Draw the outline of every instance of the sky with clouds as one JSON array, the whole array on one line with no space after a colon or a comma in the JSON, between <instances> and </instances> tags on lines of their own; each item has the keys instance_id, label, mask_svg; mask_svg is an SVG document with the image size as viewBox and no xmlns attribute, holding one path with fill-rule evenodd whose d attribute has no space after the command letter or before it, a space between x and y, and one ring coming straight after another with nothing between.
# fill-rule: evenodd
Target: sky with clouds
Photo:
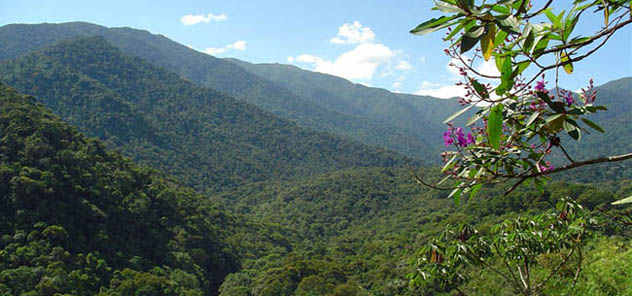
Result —
<instances>
[{"instance_id":1,"label":"sky with clouds","mask_svg":"<svg viewBox=\"0 0 632 296\"><path fill-rule=\"evenodd\" d=\"M442 53L446 45L441 39L442 32L422 37L409 34L409 30L424 20L438 16L437 12L431 11L432 0L410 0L388 1L379 0L315 1L211 1L176 1L120 0L98 1L72 0L21 0L17 1L0 1L0 24L84 21L111 27L131 27L162 35L199 51L218 57L232 57L254 63L282 63L341 77L357 83L407 93L413 93L445 98L461 94L463 89L454 85L458 78L458 71L448 65L456 63ZM632 76L632 30L628 28L614 36L608 45L591 58L575 66L576 72L571 76L564 74L560 77L560 83L570 89L580 89L593 76L598 84L626 76ZM493 62L476 65L479 71L490 73L497 71ZM586 31L600 25L597 21L588 20L578 26L580 31ZM560 5L570 3L572 0L558 0Z\"/></svg>"}]
</instances>

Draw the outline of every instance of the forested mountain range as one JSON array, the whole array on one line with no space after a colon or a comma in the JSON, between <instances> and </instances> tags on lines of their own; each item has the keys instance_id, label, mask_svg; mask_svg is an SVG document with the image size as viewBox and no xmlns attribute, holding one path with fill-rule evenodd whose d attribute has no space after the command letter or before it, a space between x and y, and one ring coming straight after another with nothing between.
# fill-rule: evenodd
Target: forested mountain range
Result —
<instances>
[{"instance_id":1,"label":"forested mountain range","mask_svg":"<svg viewBox=\"0 0 632 296\"><path fill-rule=\"evenodd\" d=\"M110 45L101 37L77 37L0 64L0 79L19 90L37 97L48 107L65 119L90 135L100 137L112 148L116 148L144 163L177 176L186 184L201 190L220 190L254 181L295 178L333 170L358 166L395 166L415 163L400 155L320 132L306 129L216 91L195 85L173 74L134 57L129 57Z\"/></svg>"},{"instance_id":2,"label":"forested mountain range","mask_svg":"<svg viewBox=\"0 0 632 296\"><path fill-rule=\"evenodd\" d=\"M194 51L163 37L128 28L111 29L82 22L57 25L11 25L0 28L0 81L36 97L21 95L4 84L0 84L0 185L0 228L0 295L30 295L242 295L450 295L436 283L411 288L407 277L417 249L449 224L468 223L486 232L505 219L545 212L564 197L571 197L590 210L599 221L584 249L585 266L576 288L556 277L546 291L580 295L627 295L632 277L632 251L629 247L630 229L611 217L625 214L629 207L613 208L609 203L632 193L629 162L560 175L540 192L525 185L509 195L503 195L510 184L484 186L477 197L458 206L444 192L417 185L408 165L429 181L439 180L438 167L420 168L420 162L395 153L322 132L329 131L417 156L437 158L443 118L459 108L457 104L356 85L341 79L282 65L255 65L235 60L222 60ZM570 150L581 158L630 151L631 77L601 85L597 102L611 109L593 118L607 130L606 134L592 133ZM494 274L478 274L474 269L467 291L474 295L513 295ZM418 138L431 143L412 144L406 148L384 134L390 130L404 139ZM543 258L544 268L562 254L556 253ZM123 154L155 169L138 166ZM80 131L101 140L85 138ZM406 117L423 123L405 122Z\"/></svg>"},{"instance_id":3,"label":"forested mountain range","mask_svg":"<svg viewBox=\"0 0 632 296\"><path fill-rule=\"evenodd\" d=\"M356 101L351 103L341 100L336 103L328 104L314 100L314 96L308 92L295 92L284 85L247 71L231 62L213 57L172 41L162 35L153 35L146 31L127 28L109 28L87 23L74 23L26 25L14 24L0 28L0 60L9 59L73 36L103 36L111 44L131 56L135 56L174 72L194 82L226 93L257 106L263 109L294 121L303 126L347 136L367 144L385 147L415 157L430 160L430 155L435 155L439 146L439 136L428 137L442 128L440 123L444 116L459 106L455 102L408 95L396 95L385 90L356 85L339 78L327 77L334 82L326 86L340 86L334 90L342 90L341 94ZM416 108L398 96L442 106L436 109L432 108ZM317 99L330 100L338 100L338 96L329 98L321 96ZM369 106L354 107L359 102L367 102ZM317 83L312 78L304 83ZM330 95L334 92L331 88L325 94ZM432 110L441 112L432 114Z\"/></svg>"},{"instance_id":4,"label":"forested mountain range","mask_svg":"<svg viewBox=\"0 0 632 296\"><path fill-rule=\"evenodd\" d=\"M135 56L174 72L194 82L226 93L295 122L302 126L346 136L367 144L381 146L423 160L427 163L436 163L440 160L436 156L442 148L440 137L445 127L442 123L445 118L461 107L453 100L444 100L406 94L399 94L351 83L338 77L302 70L292 66L268 64L253 64L233 59L219 59L177 43L161 35L155 35L145 31L129 28L110 28L82 22L28 25L22 23L0 27L0 60L10 59L61 40L75 36L102 36L111 44L130 56ZM624 78L617 82L596 81L601 94L597 103L601 102L610 107L610 112L597 119L609 121L603 125L625 130L624 134L630 134L629 125L619 120L630 114L629 93L630 78ZM592 135L593 143L602 143L606 140L610 151L624 151L630 145L622 136L612 137ZM570 148L582 157L592 155L580 150L576 144ZM616 113L618 120L610 113Z\"/></svg>"},{"instance_id":5,"label":"forested mountain range","mask_svg":"<svg viewBox=\"0 0 632 296\"><path fill-rule=\"evenodd\" d=\"M84 136L48 111L32 97L21 95L0 83L0 218L0 295L97 295L126 295L140 291L146 295L214 295L223 277L240 267L234 251L223 241L225 229L235 222L228 214L207 202L190 189L174 185L172 181L162 178L153 170L136 165L119 154L108 152L102 142Z\"/></svg>"},{"instance_id":6,"label":"forested mountain range","mask_svg":"<svg viewBox=\"0 0 632 296\"><path fill-rule=\"evenodd\" d=\"M506 197L501 195L506 186L484 188L481 197L456 208L443 192L428 190L415 184L407 169L379 168L348 169L293 181L252 183L209 198L177 185L157 172L134 164L117 153L107 152L105 145L98 140L87 138L49 112L32 97L22 95L0 84L0 179L4 185L0 190L2 204L0 220L0 293L11 295L51 295L57 293L72 295L300 295L420 295L440 293L440 286L410 288L404 275L410 272L409 257L416 247L441 230L446 223L470 222L483 228L519 213L542 211L562 197L571 196L593 209L632 189L630 180L584 185L562 182L554 183L541 193L525 187ZM590 272L624 259L629 250L601 240L586 251L586 277L596 282L605 280L605 274ZM596 289L588 286L593 291L625 291L625 282L618 281ZM603 226L610 234L627 233L605 222ZM503 290L488 280L481 279L483 289ZM632 266L619 264L624 276L632 272ZM607 252L607 261L590 259ZM432 176L432 168L423 173ZM226 213L221 204L234 214Z\"/></svg>"},{"instance_id":7,"label":"forested mountain range","mask_svg":"<svg viewBox=\"0 0 632 296\"><path fill-rule=\"evenodd\" d=\"M354 84L347 80L331 75L303 70L294 66L279 64L254 64L230 58L228 60L259 76L263 79L267 79L297 94L313 103L331 110L336 110L350 116L360 116L387 123L407 131L416 131L422 138L437 147L442 144L436 138L446 129L442 121L462 107L454 100L444 100L431 97L394 93L384 89L369 87L359 84Z\"/></svg>"}]
</instances>

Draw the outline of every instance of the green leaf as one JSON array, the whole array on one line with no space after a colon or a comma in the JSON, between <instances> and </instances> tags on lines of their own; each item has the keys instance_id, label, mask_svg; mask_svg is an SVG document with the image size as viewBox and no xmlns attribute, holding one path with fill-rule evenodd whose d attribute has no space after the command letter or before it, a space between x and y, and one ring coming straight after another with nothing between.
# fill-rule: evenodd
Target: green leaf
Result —
<instances>
[{"instance_id":1,"label":"green leaf","mask_svg":"<svg viewBox=\"0 0 632 296\"><path fill-rule=\"evenodd\" d=\"M457 158L458 154L454 154L451 158L444 166L441 170L442 173L446 171L456 164L455 159Z\"/></svg>"},{"instance_id":2,"label":"green leaf","mask_svg":"<svg viewBox=\"0 0 632 296\"><path fill-rule=\"evenodd\" d=\"M531 125L537 118L540 114L540 112L539 111L531 114L527 121L525 122L525 126L527 127Z\"/></svg>"},{"instance_id":3,"label":"green leaf","mask_svg":"<svg viewBox=\"0 0 632 296\"><path fill-rule=\"evenodd\" d=\"M562 63L566 63L563 65L563 69L569 74L572 74L574 69L574 68L566 52L562 52L561 54L560 61Z\"/></svg>"},{"instance_id":4,"label":"green leaf","mask_svg":"<svg viewBox=\"0 0 632 296\"><path fill-rule=\"evenodd\" d=\"M503 70L504 60L507 58L505 57L496 56L495 59L495 63L497 68L499 72L502 72Z\"/></svg>"},{"instance_id":5,"label":"green leaf","mask_svg":"<svg viewBox=\"0 0 632 296\"><path fill-rule=\"evenodd\" d=\"M455 13L453 12L464 13L464 11L457 6L453 4L446 1L435 1L435 6L432 10L438 10L442 12L449 13Z\"/></svg>"},{"instance_id":6,"label":"green leaf","mask_svg":"<svg viewBox=\"0 0 632 296\"><path fill-rule=\"evenodd\" d=\"M452 175L448 175L446 176L441 180L436 184L439 185L440 185L452 177Z\"/></svg>"},{"instance_id":7,"label":"green leaf","mask_svg":"<svg viewBox=\"0 0 632 296\"><path fill-rule=\"evenodd\" d=\"M566 116L566 115L562 113L558 113L546 119L547 124L548 122L547 130L551 133L557 133L561 131L563 127L563 123L565 122Z\"/></svg>"},{"instance_id":8,"label":"green leaf","mask_svg":"<svg viewBox=\"0 0 632 296\"><path fill-rule=\"evenodd\" d=\"M469 126L473 124L481 118L483 117L486 112L487 111L480 111L478 112L472 116L471 116L469 120L467 121L466 126Z\"/></svg>"},{"instance_id":9,"label":"green leaf","mask_svg":"<svg viewBox=\"0 0 632 296\"><path fill-rule=\"evenodd\" d=\"M465 27L464 23L459 23L457 27L452 30L443 40L446 41L450 40L457 34Z\"/></svg>"},{"instance_id":10,"label":"green leaf","mask_svg":"<svg viewBox=\"0 0 632 296\"><path fill-rule=\"evenodd\" d=\"M617 205L629 203L632 203L632 196L629 196L629 197L616 201L610 204L614 205Z\"/></svg>"},{"instance_id":11,"label":"green leaf","mask_svg":"<svg viewBox=\"0 0 632 296\"><path fill-rule=\"evenodd\" d=\"M484 98L489 98L489 94L487 88L476 80L472 78L471 77L470 82L474 88L478 95L479 95Z\"/></svg>"},{"instance_id":12,"label":"green leaf","mask_svg":"<svg viewBox=\"0 0 632 296\"><path fill-rule=\"evenodd\" d=\"M463 188L459 187L453 190L448 197L448 198L452 197L453 198L456 205L457 206L461 205L460 204L460 198L462 191L463 193Z\"/></svg>"},{"instance_id":13,"label":"green leaf","mask_svg":"<svg viewBox=\"0 0 632 296\"><path fill-rule=\"evenodd\" d=\"M592 121L588 119L584 118L581 118L581 119L585 124L598 131L602 133L605 133L605 130L604 130L598 125Z\"/></svg>"},{"instance_id":14,"label":"green leaf","mask_svg":"<svg viewBox=\"0 0 632 296\"><path fill-rule=\"evenodd\" d=\"M549 20L551 23L555 23L556 19L557 19L555 15L552 11L551 8L547 8L544 12L546 16Z\"/></svg>"},{"instance_id":15,"label":"green leaf","mask_svg":"<svg viewBox=\"0 0 632 296\"><path fill-rule=\"evenodd\" d=\"M495 38L494 42L496 45L503 44L505 41L508 35L508 33L502 30L498 30Z\"/></svg>"},{"instance_id":16,"label":"green leaf","mask_svg":"<svg viewBox=\"0 0 632 296\"><path fill-rule=\"evenodd\" d=\"M552 122L563 116L564 116L566 115L562 113L558 113L558 114L553 115L547 118L545 121L548 123Z\"/></svg>"},{"instance_id":17,"label":"green leaf","mask_svg":"<svg viewBox=\"0 0 632 296\"><path fill-rule=\"evenodd\" d=\"M481 188L482 186L483 185L479 183L472 186L470 190L470 194L469 198L471 199L476 196L476 195Z\"/></svg>"},{"instance_id":18,"label":"green leaf","mask_svg":"<svg viewBox=\"0 0 632 296\"><path fill-rule=\"evenodd\" d=\"M538 97L544 101L548 105L556 112L559 113L565 113L564 104L560 102L553 102L549 96L546 93L542 92L537 92Z\"/></svg>"},{"instance_id":19,"label":"green leaf","mask_svg":"<svg viewBox=\"0 0 632 296\"><path fill-rule=\"evenodd\" d=\"M537 57L547 48L550 38L549 40L548 36L543 36L541 40L538 42L536 44L533 49L532 54L536 57Z\"/></svg>"},{"instance_id":20,"label":"green leaf","mask_svg":"<svg viewBox=\"0 0 632 296\"><path fill-rule=\"evenodd\" d=\"M529 52L533 45L535 38L535 34L533 30L529 30L529 32L526 38L523 42L523 48L528 52Z\"/></svg>"},{"instance_id":21,"label":"green leaf","mask_svg":"<svg viewBox=\"0 0 632 296\"><path fill-rule=\"evenodd\" d=\"M409 32L416 35L424 35L446 27L449 25L448 22L457 18L461 15L454 15L452 16L442 16L438 18L434 18L420 24L415 28Z\"/></svg>"},{"instance_id":22,"label":"green leaf","mask_svg":"<svg viewBox=\"0 0 632 296\"><path fill-rule=\"evenodd\" d=\"M511 57L507 56L509 57L504 58L503 61L501 72L501 84L497 87L496 92L498 95L502 95L505 91L509 91L514 85L514 81L512 75L513 74L512 69L512 62Z\"/></svg>"},{"instance_id":23,"label":"green leaf","mask_svg":"<svg viewBox=\"0 0 632 296\"><path fill-rule=\"evenodd\" d=\"M485 33L480 40L481 48L482 53L485 61L489 61L490 58L494 49L495 33L496 32L495 25L492 23L487 26L486 33Z\"/></svg>"},{"instance_id":24,"label":"green leaf","mask_svg":"<svg viewBox=\"0 0 632 296\"><path fill-rule=\"evenodd\" d=\"M498 5L492 5L491 10L492 10L499 13L504 14L509 14L511 13L510 9L504 6Z\"/></svg>"},{"instance_id":25,"label":"green leaf","mask_svg":"<svg viewBox=\"0 0 632 296\"><path fill-rule=\"evenodd\" d=\"M512 74L513 77L517 77L519 75L526 69L527 69L531 62L530 60L525 60L518 63L517 64Z\"/></svg>"},{"instance_id":26,"label":"green leaf","mask_svg":"<svg viewBox=\"0 0 632 296\"><path fill-rule=\"evenodd\" d=\"M496 23L502 31L504 31L508 33L518 34L520 33L520 29L519 22L513 15L510 15L504 18L496 18L495 21Z\"/></svg>"},{"instance_id":27,"label":"green leaf","mask_svg":"<svg viewBox=\"0 0 632 296\"><path fill-rule=\"evenodd\" d=\"M470 28L462 38L461 43L461 47L460 52L461 54L465 53L474 47L478 42L485 31L485 28L481 26L475 26L471 28Z\"/></svg>"},{"instance_id":28,"label":"green leaf","mask_svg":"<svg viewBox=\"0 0 632 296\"><path fill-rule=\"evenodd\" d=\"M579 18L578 15L575 15L575 16L571 18L570 15L569 16L565 22L563 37L564 41L567 41L575 27L578 22Z\"/></svg>"},{"instance_id":29,"label":"green leaf","mask_svg":"<svg viewBox=\"0 0 632 296\"><path fill-rule=\"evenodd\" d=\"M492 148L499 151L500 143L500 138L502 134L503 118L502 112L503 110L503 104L497 104L491 108L490 115L489 115L487 131L488 137L489 142Z\"/></svg>"},{"instance_id":30,"label":"green leaf","mask_svg":"<svg viewBox=\"0 0 632 296\"><path fill-rule=\"evenodd\" d=\"M579 141L581 138L581 133L575 122L569 119L566 119L563 123L563 127L564 129L574 140Z\"/></svg>"},{"instance_id":31,"label":"green leaf","mask_svg":"<svg viewBox=\"0 0 632 296\"><path fill-rule=\"evenodd\" d=\"M464 35L461 40L461 46L460 53L463 54L470 50L471 49L475 46L479 39L480 38L473 38L466 35Z\"/></svg>"},{"instance_id":32,"label":"green leaf","mask_svg":"<svg viewBox=\"0 0 632 296\"><path fill-rule=\"evenodd\" d=\"M457 112L456 112L450 116L445 120L444 119L444 123L448 123L449 122L466 112L473 107L475 106L473 105L469 105L469 106Z\"/></svg>"}]
</instances>

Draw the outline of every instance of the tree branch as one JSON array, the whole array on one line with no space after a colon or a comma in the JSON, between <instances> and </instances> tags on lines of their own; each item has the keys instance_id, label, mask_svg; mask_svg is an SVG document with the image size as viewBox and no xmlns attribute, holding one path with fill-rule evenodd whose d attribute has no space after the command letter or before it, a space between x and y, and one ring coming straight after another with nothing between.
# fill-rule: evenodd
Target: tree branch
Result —
<instances>
[{"instance_id":1,"label":"tree branch","mask_svg":"<svg viewBox=\"0 0 632 296\"><path fill-rule=\"evenodd\" d=\"M573 163L551 170L539 172L531 174L524 176L524 178L532 178L556 173L568 170L587 165L609 162L624 161L622 160L632 159L632 153L629 153L621 155L604 157L583 161Z\"/></svg>"},{"instance_id":2,"label":"tree branch","mask_svg":"<svg viewBox=\"0 0 632 296\"><path fill-rule=\"evenodd\" d=\"M544 281L542 281L539 285L538 283L537 289L539 289L545 285L552 277L554 275L558 273L559 271L566 263L574 253L575 249L571 249L571 250L569 253L562 261L557 267L556 269L551 271L551 272Z\"/></svg>"},{"instance_id":3,"label":"tree branch","mask_svg":"<svg viewBox=\"0 0 632 296\"><path fill-rule=\"evenodd\" d=\"M608 29L602 31L586 40L582 42L576 43L571 43L545 50L539 54L539 57L551 53L558 52L565 49L569 48L580 47L587 45L605 36L614 32L631 23L632 23L632 18L631 18L612 27Z\"/></svg>"},{"instance_id":4,"label":"tree branch","mask_svg":"<svg viewBox=\"0 0 632 296\"><path fill-rule=\"evenodd\" d=\"M428 187L439 190L447 191L456 189L459 186L455 187L447 188L441 187L434 185L430 184L426 182L420 177L416 174L414 170L411 168L410 170L417 182L427 187Z\"/></svg>"}]
</instances>

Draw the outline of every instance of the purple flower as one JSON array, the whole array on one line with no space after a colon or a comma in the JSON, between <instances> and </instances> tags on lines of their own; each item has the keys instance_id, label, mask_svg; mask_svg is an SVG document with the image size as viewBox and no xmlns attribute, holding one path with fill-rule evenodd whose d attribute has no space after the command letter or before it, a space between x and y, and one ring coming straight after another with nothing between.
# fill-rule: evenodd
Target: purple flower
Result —
<instances>
[{"instance_id":1,"label":"purple flower","mask_svg":"<svg viewBox=\"0 0 632 296\"><path fill-rule=\"evenodd\" d=\"M447 147L453 144L454 143L454 139L453 139L450 131L449 130L443 133L443 137L444 145Z\"/></svg>"},{"instance_id":2,"label":"purple flower","mask_svg":"<svg viewBox=\"0 0 632 296\"><path fill-rule=\"evenodd\" d=\"M475 142L475 140L472 133L468 133L467 138L467 145L474 144Z\"/></svg>"},{"instance_id":3,"label":"purple flower","mask_svg":"<svg viewBox=\"0 0 632 296\"><path fill-rule=\"evenodd\" d=\"M571 91L569 91L565 94L567 95L564 97L566 102L568 106L571 106L575 101L573 95Z\"/></svg>"},{"instance_id":4,"label":"purple flower","mask_svg":"<svg viewBox=\"0 0 632 296\"><path fill-rule=\"evenodd\" d=\"M536 85L534 89L536 90L534 91L543 92L545 89L545 81L543 80L539 81L537 81Z\"/></svg>"},{"instance_id":5,"label":"purple flower","mask_svg":"<svg viewBox=\"0 0 632 296\"><path fill-rule=\"evenodd\" d=\"M462 147L467 147L468 144L464 134L463 135L462 127L461 129L460 127L456 129L456 134L458 142L458 145Z\"/></svg>"},{"instance_id":6,"label":"purple flower","mask_svg":"<svg viewBox=\"0 0 632 296\"><path fill-rule=\"evenodd\" d=\"M548 161L546 161L545 165L539 164L538 165L539 170L542 172L550 171L554 169L554 166Z\"/></svg>"},{"instance_id":7,"label":"purple flower","mask_svg":"<svg viewBox=\"0 0 632 296\"><path fill-rule=\"evenodd\" d=\"M454 130L454 136L451 129L443 133L443 139L445 147L455 144L455 135L456 137L456 145L462 147L466 147L476 142L472 133L468 133L467 136L463 133L463 128L459 127Z\"/></svg>"}]
</instances>

